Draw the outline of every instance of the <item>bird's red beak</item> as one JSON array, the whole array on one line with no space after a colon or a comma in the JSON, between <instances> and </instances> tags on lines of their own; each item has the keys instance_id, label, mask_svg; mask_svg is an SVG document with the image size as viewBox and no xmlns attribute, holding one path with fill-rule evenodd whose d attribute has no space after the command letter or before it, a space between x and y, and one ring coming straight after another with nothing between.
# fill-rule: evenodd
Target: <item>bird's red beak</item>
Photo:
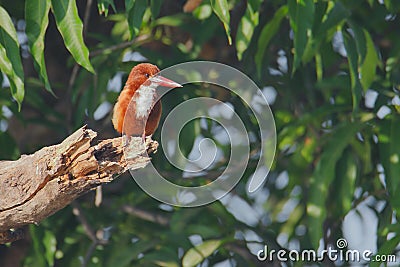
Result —
<instances>
[{"instance_id":1,"label":"bird's red beak","mask_svg":"<svg viewBox=\"0 0 400 267\"><path fill-rule=\"evenodd\" d=\"M166 78L162 76L158 75L156 75L149 79L153 82L159 85L160 86L171 88L182 87L180 84Z\"/></svg>"}]
</instances>

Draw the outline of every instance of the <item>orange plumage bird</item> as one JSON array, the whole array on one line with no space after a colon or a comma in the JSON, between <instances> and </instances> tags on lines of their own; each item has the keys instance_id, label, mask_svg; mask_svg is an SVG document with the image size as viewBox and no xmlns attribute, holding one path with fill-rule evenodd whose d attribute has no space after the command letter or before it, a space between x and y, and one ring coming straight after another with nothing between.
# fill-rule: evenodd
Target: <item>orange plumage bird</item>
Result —
<instances>
[{"instance_id":1,"label":"orange plumage bird","mask_svg":"<svg viewBox=\"0 0 400 267\"><path fill-rule=\"evenodd\" d=\"M119 96L116 105L115 103L112 121L115 129L120 133L130 136L142 136L143 141L147 135L148 136L153 134L157 128L161 117L162 107L160 100L156 102L157 95L156 88L159 86L170 87L168 88L182 87L180 84L165 78L159 75L160 70L157 66L147 63L141 63L134 67L131 71L124 87Z\"/></svg>"}]
</instances>

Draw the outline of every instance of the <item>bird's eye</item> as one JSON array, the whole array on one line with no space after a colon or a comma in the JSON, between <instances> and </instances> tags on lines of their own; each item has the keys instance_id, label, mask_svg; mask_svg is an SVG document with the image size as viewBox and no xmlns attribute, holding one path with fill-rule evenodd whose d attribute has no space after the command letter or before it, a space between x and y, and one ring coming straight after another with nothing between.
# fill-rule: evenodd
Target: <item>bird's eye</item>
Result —
<instances>
[{"instance_id":1,"label":"bird's eye","mask_svg":"<svg viewBox=\"0 0 400 267\"><path fill-rule=\"evenodd\" d=\"M150 74L146 73L145 74L146 78L150 78Z\"/></svg>"}]
</instances>

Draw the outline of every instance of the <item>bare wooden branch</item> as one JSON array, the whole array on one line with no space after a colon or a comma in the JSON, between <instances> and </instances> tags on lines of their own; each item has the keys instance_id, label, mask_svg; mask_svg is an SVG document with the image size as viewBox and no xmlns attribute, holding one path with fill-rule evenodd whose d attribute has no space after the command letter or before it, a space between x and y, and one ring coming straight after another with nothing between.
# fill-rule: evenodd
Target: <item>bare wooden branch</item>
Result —
<instances>
[{"instance_id":1,"label":"bare wooden branch","mask_svg":"<svg viewBox=\"0 0 400 267\"><path fill-rule=\"evenodd\" d=\"M121 137L99 141L96 145L95 138L98 134L84 126L68 137L60 144L46 147L30 155L24 155L16 161L0 161L0 244L11 241L1 237L12 236L14 240L16 234L12 235L10 229L16 229L31 223L37 223L66 206L78 197L102 184L109 182L128 169L137 169L145 167L151 159L146 155L155 152L159 143L148 138L144 146L140 137L132 137L128 146L124 147Z\"/></svg>"}]
</instances>

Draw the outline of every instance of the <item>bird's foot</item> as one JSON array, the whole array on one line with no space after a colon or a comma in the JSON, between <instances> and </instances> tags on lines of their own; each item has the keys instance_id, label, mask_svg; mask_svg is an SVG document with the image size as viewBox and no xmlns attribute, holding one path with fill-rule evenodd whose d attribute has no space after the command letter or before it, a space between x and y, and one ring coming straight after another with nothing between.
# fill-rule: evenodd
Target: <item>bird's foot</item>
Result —
<instances>
[{"instance_id":1,"label":"bird's foot","mask_svg":"<svg viewBox=\"0 0 400 267\"><path fill-rule=\"evenodd\" d=\"M124 135L123 138L123 147L126 148L129 146L131 140L131 136L127 135Z\"/></svg>"},{"instance_id":2,"label":"bird's foot","mask_svg":"<svg viewBox=\"0 0 400 267\"><path fill-rule=\"evenodd\" d=\"M144 133L143 131L142 138L142 142L145 143L146 139L145 131Z\"/></svg>"}]
</instances>

